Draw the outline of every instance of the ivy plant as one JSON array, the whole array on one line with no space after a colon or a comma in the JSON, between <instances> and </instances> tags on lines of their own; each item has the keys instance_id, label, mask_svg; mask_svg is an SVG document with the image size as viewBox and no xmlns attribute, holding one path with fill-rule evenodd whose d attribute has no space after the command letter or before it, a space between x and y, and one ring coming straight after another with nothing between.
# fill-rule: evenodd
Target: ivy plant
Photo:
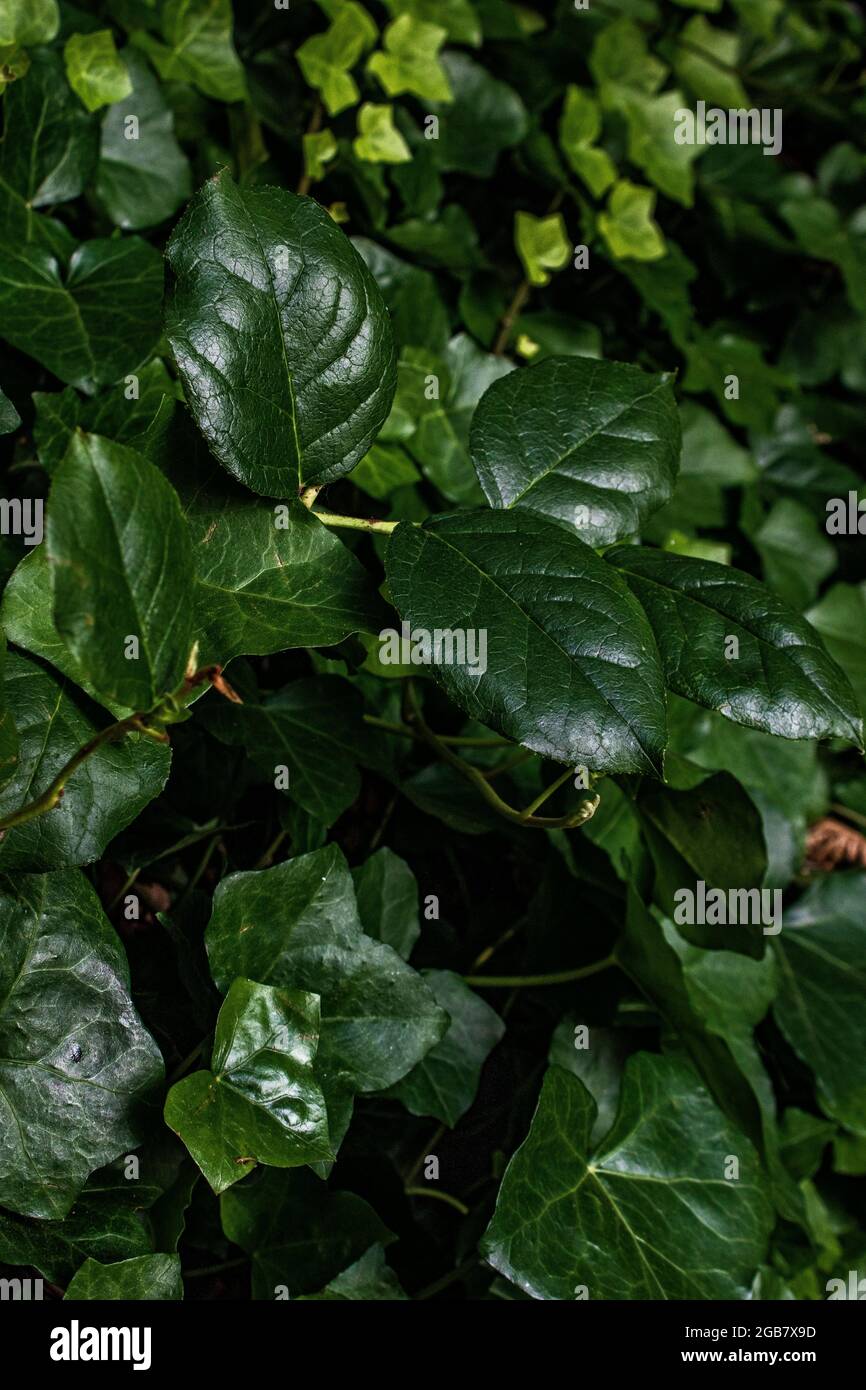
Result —
<instances>
[{"instance_id":1,"label":"ivy plant","mask_svg":"<svg viewBox=\"0 0 866 1390\"><path fill-rule=\"evenodd\" d=\"M51 1299L818 1299L866 1261L866 839L863 434L866 183L858 7L637 0L537 5L500 0L309 0L289 6L0 0L0 425L5 496L0 501L0 1261L9 1277L40 1277ZM753 140L678 139L697 110L756 110Z\"/></svg>"}]
</instances>

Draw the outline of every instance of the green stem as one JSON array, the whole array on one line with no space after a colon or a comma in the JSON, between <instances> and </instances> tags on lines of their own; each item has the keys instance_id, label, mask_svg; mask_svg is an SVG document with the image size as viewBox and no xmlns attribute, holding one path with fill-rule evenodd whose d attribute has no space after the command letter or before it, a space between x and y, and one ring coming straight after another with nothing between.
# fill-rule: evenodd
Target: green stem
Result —
<instances>
[{"instance_id":1,"label":"green stem","mask_svg":"<svg viewBox=\"0 0 866 1390\"><path fill-rule=\"evenodd\" d=\"M563 817L538 817L518 810L507 803L499 796L481 770L464 761L426 724L412 680L408 679L405 686L413 716L424 739L437 753L441 759L450 765L475 786L485 801L501 816L511 822L525 828L556 829L570 829L581 825L593 815L598 806L598 798L583 803L577 811Z\"/></svg>"},{"instance_id":2,"label":"green stem","mask_svg":"<svg viewBox=\"0 0 866 1390\"><path fill-rule=\"evenodd\" d=\"M442 742L452 746L458 746L479 748L512 747L513 741L500 738L480 738L446 735L437 735ZM403 724L366 714L362 717L366 723L377 728L419 741L424 741L423 735ZM521 750L527 757L533 755L526 750Z\"/></svg>"},{"instance_id":3,"label":"green stem","mask_svg":"<svg viewBox=\"0 0 866 1390\"><path fill-rule=\"evenodd\" d=\"M541 805L572 777L573 773L571 768L567 768L560 777L542 791L524 811L523 815L527 817L534 815Z\"/></svg>"},{"instance_id":4,"label":"green stem","mask_svg":"<svg viewBox=\"0 0 866 1390\"><path fill-rule=\"evenodd\" d=\"M195 1278L218 1274L245 1265L249 1262L249 1257L245 1256L209 1266L201 1267L183 1272L183 1278Z\"/></svg>"},{"instance_id":5,"label":"green stem","mask_svg":"<svg viewBox=\"0 0 866 1390\"><path fill-rule=\"evenodd\" d=\"M481 987L514 988L556 985L581 980L602 972L617 964L616 957L612 955L586 966L568 971L530 976L463 976L464 982L470 986Z\"/></svg>"},{"instance_id":6,"label":"green stem","mask_svg":"<svg viewBox=\"0 0 866 1390\"><path fill-rule=\"evenodd\" d=\"M311 513L326 525L336 528L352 529L384 534L391 534L401 522L396 520L392 521L346 516L314 509Z\"/></svg>"},{"instance_id":7,"label":"green stem","mask_svg":"<svg viewBox=\"0 0 866 1390\"><path fill-rule=\"evenodd\" d=\"M446 1203L465 1216L469 1215L470 1208L446 1191L415 1186L403 1188L406 1195L432 1198Z\"/></svg>"}]
</instances>

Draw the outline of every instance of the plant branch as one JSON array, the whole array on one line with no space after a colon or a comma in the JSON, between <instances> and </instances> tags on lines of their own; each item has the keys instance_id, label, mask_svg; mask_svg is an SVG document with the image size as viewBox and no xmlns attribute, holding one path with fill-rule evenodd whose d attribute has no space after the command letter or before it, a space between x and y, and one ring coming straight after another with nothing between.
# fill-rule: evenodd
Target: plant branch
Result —
<instances>
[{"instance_id":1,"label":"plant branch","mask_svg":"<svg viewBox=\"0 0 866 1390\"><path fill-rule=\"evenodd\" d=\"M568 971L526 976L477 976L471 975L463 977L465 983L471 986L480 987L515 988L554 985L576 981L591 977L617 965L616 956L610 955L603 959L585 966Z\"/></svg>"},{"instance_id":2,"label":"plant branch","mask_svg":"<svg viewBox=\"0 0 866 1390\"><path fill-rule=\"evenodd\" d=\"M400 524L398 520L389 521L372 518L361 518L342 515L324 511L312 510L312 514L324 524L336 528L353 529L385 534L390 534Z\"/></svg>"}]
</instances>

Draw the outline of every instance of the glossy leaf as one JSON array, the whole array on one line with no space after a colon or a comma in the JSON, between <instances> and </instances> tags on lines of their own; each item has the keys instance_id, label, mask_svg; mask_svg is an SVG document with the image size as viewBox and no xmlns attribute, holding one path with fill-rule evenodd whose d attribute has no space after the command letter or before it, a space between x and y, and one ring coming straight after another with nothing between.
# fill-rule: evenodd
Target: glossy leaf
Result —
<instances>
[{"instance_id":1,"label":"glossy leaf","mask_svg":"<svg viewBox=\"0 0 866 1390\"><path fill-rule=\"evenodd\" d=\"M220 1194L260 1163L287 1169L331 1157L325 1100L312 1072L319 1035L319 1000L315 995L272 988L238 977L229 990L218 1017L210 1069L197 1071L177 1082L168 1093L165 1108L166 1123L180 1135L214 1191Z\"/></svg>"},{"instance_id":2,"label":"glossy leaf","mask_svg":"<svg viewBox=\"0 0 866 1390\"><path fill-rule=\"evenodd\" d=\"M318 1293L301 1295L299 1301L403 1301L406 1297L395 1275L386 1262L384 1250L380 1244L374 1244L369 1250Z\"/></svg>"},{"instance_id":3,"label":"glossy leaf","mask_svg":"<svg viewBox=\"0 0 866 1390\"><path fill-rule=\"evenodd\" d=\"M825 738L835 734L862 746L863 730L855 699L846 677L827 654L816 632L780 599L746 573L710 562L662 554L654 550L622 547L605 557L623 574L644 607L656 636L670 689L735 721L786 738ZM729 639L736 638L736 657L728 657L725 651L734 651Z\"/></svg>"},{"instance_id":4,"label":"glossy leaf","mask_svg":"<svg viewBox=\"0 0 866 1390\"><path fill-rule=\"evenodd\" d=\"M413 629L474 632L478 644L473 665L439 664L429 669L471 717L536 751L564 763L582 764L597 771L660 770L665 742L665 713L660 666L652 637L643 616L619 582L609 583L604 562L583 542L556 522L520 510L511 512L467 512L434 518L419 527L402 524L393 534L386 562L391 594L402 617ZM480 672L481 633L486 639L486 671ZM613 636L599 643L599 624Z\"/></svg>"},{"instance_id":5,"label":"glossy leaf","mask_svg":"<svg viewBox=\"0 0 866 1390\"><path fill-rule=\"evenodd\" d=\"M90 1173L140 1141L140 1103L161 1081L162 1063L156 1044L142 1026L131 1000L126 959L91 887L78 872L4 879L0 891L0 933L4 940L0 969L0 1074L5 1101L0 1127L0 1203L23 1215L58 1218L68 1211Z\"/></svg>"},{"instance_id":6,"label":"glossy leaf","mask_svg":"<svg viewBox=\"0 0 866 1390\"><path fill-rule=\"evenodd\" d=\"M404 959L408 959L421 932L418 907L418 885L410 866L388 847L381 847L362 864L352 870L352 875L360 920L365 934L390 946Z\"/></svg>"},{"instance_id":7,"label":"glossy leaf","mask_svg":"<svg viewBox=\"0 0 866 1390\"><path fill-rule=\"evenodd\" d=\"M64 57L68 81L89 112L129 97L132 90L132 80L123 60L117 52L111 30L106 29L85 33L73 33L64 45Z\"/></svg>"},{"instance_id":8,"label":"glossy leaf","mask_svg":"<svg viewBox=\"0 0 866 1390\"><path fill-rule=\"evenodd\" d=\"M207 184L196 196L172 236L166 253L176 281L168 318L168 331L193 415L216 456L233 475L257 492L277 497L309 484L320 484L346 474L363 456L388 413L394 389L393 344L384 304L368 271L341 231L315 202L278 189L241 190L224 174Z\"/></svg>"},{"instance_id":9,"label":"glossy leaf","mask_svg":"<svg viewBox=\"0 0 866 1390\"><path fill-rule=\"evenodd\" d=\"M176 494L157 469L132 451L95 436L75 436L66 459L55 475L48 512L46 545L52 581L54 622L75 660L95 688L109 698L136 709L146 710L181 684L192 647L193 550Z\"/></svg>"},{"instance_id":10,"label":"glossy leaf","mask_svg":"<svg viewBox=\"0 0 866 1390\"><path fill-rule=\"evenodd\" d=\"M492 385L474 415L470 444L474 466L491 507L525 507L575 526L589 544L597 547L638 532L644 519L672 497L682 435L669 377L649 374L622 364L556 356Z\"/></svg>"},{"instance_id":11,"label":"glossy leaf","mask_svg":"<svg viewBox=\"0 0 866 1390\"><path fill-rule=\"evenodd\" d=\"M247 93L244 71L234 47L232 31L233 21L231 0L165 0L159 11L160 37L156 38L138 27L133 30L132 41L146 52L161 77L166 81L191 82L207 96L227 102L242 101Z\"/></svg>"},{"instance_id":12,"label":"glossy leaf","mask_svg":"<svg viewBox=\"0 0 866 1390\"><path fill-rule=\"evenodd\" d=\"M125 230L134 230L155 225L172 216L191 193L191 177L189 163L175 137L173 114L143 56L131 49L123 57L132 83L132 90L126 98L113 102L102 121L96 184L97 196L114 223Z\"/></svg>"},{"instance_id":13,"label":"glossy leaf","mask_svg":"<svg viewBox=\"0 0 866 1390\"><path fill-rule=\"evenodd\" d=\"M359 920L351 876L339 848L331 846L263 871L232 874L220 883L206 937L210 966L218 987L225 990L236 974L282 988L307 990L321 996L321 1030L318 1059L322 1073L331 1081L358 1091L382 1090L403 1076L443 1035L447 1021L424 982L391 948L364 935Z\"/></svg>"}]
</instances>

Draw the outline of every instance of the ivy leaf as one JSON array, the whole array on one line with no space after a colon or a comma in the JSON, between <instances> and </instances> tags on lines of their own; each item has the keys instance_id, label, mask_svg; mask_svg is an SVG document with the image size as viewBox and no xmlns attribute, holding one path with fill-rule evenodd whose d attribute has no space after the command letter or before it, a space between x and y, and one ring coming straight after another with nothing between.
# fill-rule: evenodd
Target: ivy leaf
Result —
<instances>
[{"instance_id":1,"label":"ivy leaf","mask_svg":"<svg viewBox=\"0 0 866 1390\"><path fill-rule=\"evenodd\" d=\"M394 17L407 13L419 19L443 26L446 30L449 40L455 43L461 43L476 47L480 45L482 37L482 29L476 9L470 0L383 0Z\"/></svg>"},{"instance_id":2,"label":"ivy leaf","mask_svg":"<svg viewBox=\"0 0 866 1390\"><path fill-rule=\"evenodd\" d=\"M100 1300L135 1301L180 1300L184 1297L180 1258L175 1254L150 1254L107 1265L93 1259L87 1259L70 1282L64 1296L64 1301Z\"/></svg>"},{"instance_id":3,"label":"ivy leaf","mask_svg":"<svg viewBox=\"0 0 866 1390\"><path fill-rule=\"evenodd\" d=\"M354 238L353 244L370 270L388 307L396 340L400 346L412 345L430 348L434 352L444 350L449 338L449 319L434 277L430 272L402 260L383 247L365 238Z\"/></svg>"},{"instance_id":4,"label":"ivy leaf","mask_svg":"<svg viewBox=\"0 0 866 1390\"><path fill-rule=\"evenodd\" d=\"M19 742L17 729L11 711L6 707L5 700L0 699L0 789L4 786L15 773L19 760ZM0 681L5 673L6 655L6 635L0 628Z\"/></svg>"},{"instance_id":5,"label":"ivy leaf","mask_svg":"<svg viewBox=\"0 0 866 1390\"><path fill-rule=\"evenodd\" d=\"M356 759L362 751L367 730L362 721L363 703L360 695L348 682L333 675L296 679L257 704L229 705L223 702L205 716L208 728L225 743L244 746L257 767L272 785L279 766L287 767L288 790L293 800L328 828L357 800L361 785Z\"/></svg>"},{"instance_id":6,"label":"ivy leaf","mask_svg":"<svg viewBox=\"0 0 866 1390\"><path fill-rule=\"evenodd\" d=\"M266 1169L221 1197L222 1224L227 1238L252 1256L253 1298L271 1300L287 1291L293 1296L320 1290L377 1243L386 1244L394 1237L369 1205L351 1192L331 1191L313 1175L299 1169L289 1173Z\"/></svg>"},{"instance_id":7,"label":"ivy leaf","mask_svg":"<svg viewBox=\"0 0 866 1390\"><path fill-rule=\"evenodd\" d=\"M184 411L167 442L167 473L178 493L191 538L196 563L195 634L200 642L199 661L226 663L237 655L265 655L291 647L333 646L355 631L377 632L384 624L387 611L365 569L340 539L294 498L275 506L251 495L219 470L191 429Z\"/></svg>"},{"instance_id":8,"label":"ivy leaf","mask_svg":"<svg viewBox=\"0 0 866 1390\"><path fill-rule=\"evenodd\" d=\"M34 53L26 81L15 82L4 96L4 131L0 149L0 229L4 241L12 245L38 242L50 251L55 245L47 219L38 216L34 209L52 207L80 196L93 170L97 155L98 134L95 119L85 111L70 90L64 74L62 59L53 51L45 50Z\"/></svg>"},{"instance_id":9,"label":"ivy leaf","mask_svg":"<svg viewBox=\"0 0 866 1390\"><path fill-rule=\"evenodd\" d=\"M131 1205L125 1194L90 1192L86 1188L76 1201L73 1210L61 1221L34 1220L0 1211L0 1260L8 1264L33 1266L48 1280L63 1285L67 1284L86 1257L106 1262L123 1261L147 1254L152 1250L152 1240L141 1211Z\"/></svg>"},{"instance_id":10,"label":"ivy leaf","mask_svg":"<svg viewBox=\"0 0 866 1390\"><path fill-rule=\"evenodd\" d=\"M611 254L617 259L631 258L640 261L654 261L664 256L667 248L662 232L653 218L656 196L654 190L636 185L627 180L620 180L614 186L609 196L606 210L599 214L598 227Z\"/></svg>"},{"instance_id":11,"label":"ivy leaf","mask_svg":"<svg viewBox=\"0 0 866 1390\"><path fill-rule=\"evenodd\" d=\"M549 1067L530 1133L509 1164L481 1250L492 1266L535 1298L565 1300L587 1295L593 1299L744 1299L756 1265L763 1259L773 1219L765 1180L751 1143L724 1118L688 1066L642 1052L628 1059L617 1118L607 1138L592 1152L589 1139L597 1107L580 1080L558 1067ZM724 1178L728 1156L739 1157L739 1176L736 1181Z\"/></svg>"},{"instance_id":12,"label":"ivy leaf","mask_svg":"<svg viewBox=\"0 0 866 1390\"><path fill-rule=\"evenodd\" d=\"M660 771L666 736L662 676L651 631L623 585L606 579L604 561L572 532L540 515L519 509L511 512L474 511L437 516L419 527L402 523L392 535L386 565L391 594L400 614L414 629L469 632L486 635L486 667L444 663L430 668L454 700L474 719L537 752L564 763L584 765L596 771Z\"/></svg>"},{"instance_id":13,"label":"ivy leaf","mask_svg":"<svg viewBox=\"0 0 866 1390\"><path fill-rule=\"evenodd\" d=\"M358 135L352 144L357 158L377 163L399 164L411 161L412 155L403 137L394 125L394 108L389 105L379 105L367 102L360 107L358 114Z\"/></svg>"},{"instance_id":14,"label":"ivy leaf","mask_svg":"<svg viewBox=\"0 0 866 1390\"><path fill-rule=\"evenodd\" d=\"M640 548L619 547L605 558L621 571L645 609L659 645L668 688L736 722L791 739L843 737L863 747L863 730L854 695L846 677L828 655L815 631L798 614L751 576L724 565Z\"/></svg>"},{"instance_id":15,"label":"ivy leaf","mask_svg":"<svg viewBox=\"0 0 866 1390\"><path fill-rule=\"evenodd\" d=\"M214 911L205 936L211 968L217 986L223 991L237 974L282 988L308 990L321 996L321 1031L318 1058L319 1069L331 1081L356 1091L382 1090L400 1078L441 1038L447 1021L422 979L387 946L364 935L359 920L351 876L339 847L332 845L262 871L235 873L222 880L214 897Z\"/></svg>"},{"instance_id":16,"label":"ivy leaf","mask_svg":"<svg viewBox=\"0 0 866 1390\"><path fill-rule=\"evenodd\" d=\"M60 16L57 0L5 0L0 17L0 45L34 45L52 42L60 26Z\"/></svg>"},{"instance_id":17,"label":"ivy leaf","mask_svg":"<svg viewBox=\"0 0 866 1390\"><path fill-rule=\"evenodd\" d=\"M420 933L418 910L418 884L408 864L388 847L381 847L361 865L351 870L361 924L366 935L383 942L394 949L404 960L408 960Z\"/></svg>"},{"instance_id":18,"label":"ivy leaf","mask_svg":"<svg viewBox=\"0 0 866 1390\"><path fill-rule=\"evenodd\" d=\"M862 1002L866 969L866 930L863 919L863 901L866 873L839 873L815 882L784 918L783 930L773 941L779 969L779 990L773 1006L775 1019L794 1051L815 1074L818 1098L824 1112L854 1134L866 1138L866 1043Z\"/></svg>"},{"instance_id":19,"label":"ivy leaf","mask_svg":"<svg viewBox=\"0 0 866 1390\"><path fill-rule=\"evenodd\" d=\"M174 214L191 193L191 176L189 162L175 139L173 114L143 56L130 49L124 56L132 87L130 96L113 104L103 117L96 183L97 197L114 223L125 230L145 228L158 224Z\"/></svg>"},{"instance_id":20,"label":"ivy leaf","mask_svg":"<svg viewBox=\"0 0 866 1390\"><path fill-rule=\"evenodd\" d=\"M650 375L632 366L575 357L555 357L498 381L486 392L474 416L470 440L472 460L489 504L499 508L524 507L577 527L583 539L596 548L638 532L647 517L672 498L681 444L680 423L669 374Z\"/></svg>"},{"instance_id":21,"label":"ivy leaf","mask_svg":"<svg viewBox=\"0 0 866 1390\"><path fill-rule=\"evenodd\" d=\"M205 95L226 102L242 101L247 95L243 68L235 50L232 37L233 20L231 0L165 0L160 9L160 39L156 39L143 28L132 29L131 41L148 55L160 76L166 81L191 82Z\"/></svg>"},{"instance_id":22,"label":"ivy leaf","mask_svg":"<svg viewBox=\"0 0 866 1390\"><path fill-rule=\"evenodd\" d=\"M140 735L131 735L121 743L101 747L71 776L60 803L49 813L8 829L0 843L0 872L39 872L92 863L100 857L111 839L133 821L143 808L161 791L169 772L171 750ZM75 689L31 659L9 652L5 663L4 702L17 726L21 746L15 775L0 793L0 816L8 815L44 792L71 757L103 726Z\"/></svg>"},{"instance_id":23,"label":"ivy leaf","mask_svg":"<svg viewBox=\"0 0 866 1390\"><path fill-rule=\"evenodd\" d=\"M0 1083L6 1100L0 1127L0 1203L25 1215L57 1219L68 1211L89 1174L140 1141L138 1110L143 1098L161 1081L162 1064L158 1048L139 1020L130 996L128 970L123 951L91 887L79 872L3 879L0 885Z\"/></svg>"},{"instance_id":24,"label":"ivy leaf","mask_svg":"<svg viewBox=\"0 0 866 1390\"><path fill-rule=\"evenodd\" d=\"M401 378L401 402L414 418L414 427L406 442L406 447L431 482L451 501L469 504L482 501L470 460L470 428L476 408L491 385L514 371L513 363L480 349L468 334L458 334L448 343L441 365L424 355L407 355ZM432 377L436 387L435 395L427 390Z\"/></svg>"},{"instance_id":25,"label":"ivy leaf","mask_svg":"<svg viewBox=\"0 0 866 1390\"><path fill-rule=\"evenodd\" d=\"M572 168L583 180L595 198L601 197L616 180L616 168L606 150L594 147L602 128L601 110L595 99L575 85L568 85L559 126L559 141L565 155Z\"/></svg>"},{"instance_id":26,"label":"ivy leaf","mask_svg":"<svg viewBox=\"0 0 866 1390\"><path fill-rule=\"evenodd\" d=\"M801 611L814 601L823 582L834 570L838 562L833 544L808 509L790 498L780 498L753 534L753 542L761 557L765 582L796 610Z\"/></svg>"},{"instance_id":27,"label":"ivy leaf","mask_svg":"<svg viewBox=\"0 0 866 1390\"><path fill-rule=\"evenodd\" d=\"M472 1104L476 1095L482 1068L490 1053L504 1035L505 1025L499 1015L464 983L461 977L449 971L428 970L423 975L438 1002L450 1017L450 1025L443 1039L403 1078L389 1089L387 1095L401 1101L412 1114L432 1116L453 1129Z\"/></svg>"},{"instance_id":28,"label":"ivy leaf","mask_svg":"<svg viewBox=\"0 0 866 1390\"><path fill-rule=\"evenodd\" d=\"M519 210L515 215L515 245L530 284L541 287L549 283L552 272L560 270L566 265L571 255L571 247L562 213L540 218Z\"/></svg>"},{"instance_id":29,"label":"ivy leaf","mask_svg":"<svg viewBox=\"0 0 866 1390\"><path fill-rule=\"evenodd\" d=\"M305 173L312 182L316 182L325 177L327 164L331 162L338 153L338 145L332 131L326 129L321 131L305 134L302 139Z\"/></svg>"},{"instance_id":30,"label":"ivy leaf","mask_svg":"<svg viewBox=\"0 0 866 1390\"><path fill-rule=\"evenodd\" d=\"M151 353L159 337L159 305L162 281L161 257L156 249L137 237L121 239L108 238L84 242L72 255L64 277L54 255L40 247L0 243L0 312L5 340L32 357L64 381L92 395L98 386L110 384L139 366Z\"/></svg>"},{"instance_id":31,"label":"ivy leaf","mask_svg":"<svg viewBox=\"0 0 866 1390\"><path fill-rule=\"evenodd\" d=\"M831 655L846 674L855 691L861 711L866 711L866 618L866 584L836 583L807 614L808 622L817 630Z\"/></svg>"},{"instance_id":32,"label":"ivy leaf","mask_svg":"<svg viewBox=\"0 0 866 1390\"><path fill-rule=\"evenodd\" d=\"M182 1139L215 1193L223 1192L259 1164L289 1168L332 1157L324 1096L312 1072L319 1036L319 999L315 994L271 988L239 977L232 983L218 1016L210 1069L196 1071L173 1085L165 1101L165 1121Z\"/></svg>"},{"instance_id":33,"label":"ivy leaf","mask_svg":"<svg viewBox=\"0 0 866 1390\"><path fill-rule=\"evenodd\" d=\"M444 172L460 171L481 178L489 178L493 175L500 153L518 144L527 133L529 122L524 102L513 88L492 76L487 69L465 54L453 52L443 55L442 65L453 95L452 101L429 101L430 114L437 116L440 123L438 139L431 142L436 166Z\"/></svg>"},{"instance_id":34,"label":"ivy leaf","mask_svg":"<svg viewBox=\"0 0 866 1390\"><path fill-rule=\"evenodd\" d=\"M321 484L346 474L363 457L388 413L395 387L394 349L385 306L371 275L342 232L318 204L280 189L241 189L225 173L203 186L173 233L166 254L177 281L168 317L168 330L192 413L216 456L234 476L257 492L276 497L309 484Z\"/></svg>"},{"instance_id":35,"label":"ivy leaf","mask_svg":"<svg viewBox=\"0 0 866 1390\"><path fill-rule=\"evenodd\" d=\"M120 383L84 400L70 386L59 392L32 392L35 409L34 435L40 462L47 472L53 474L63 460L76 429L128 445L149 457L154 442L160 431L170 425L174 410L176 386L161 359L155 358L136 373L134 382ZM133 388L137 394L130 400L130 392Z\"/></svg>"},{"instance_id":36,"label":"ivy leaf","mask_svg":"<svg viewBox=\"0 0 866 1390\"><path fill-rule=\"evenodd\" d=\"M295 55L306 82L320 92L327 111L332 116L355 104L359 96L358 88L350 72L377 37L377 31L366 12L358 4L343 4L337 12L332 23L325 33L312 35L297 50Z\"/></svg>"},{"instance_id":37,"label":"ivy leaf","mask_svg":"<svg viewBox=\"0 0 866 1390\"><path fill-rule=\"evenodd\" d=\"M132 93L132 79L121 56L117 52L111 30L106 29L85 33L74 33L67 39L64 49L64 59L69 83L89 112L122 100Z\"/></svg>"},{"instance_id":38,"label":"ivy leaf","mask_svg":"<svg viewBox=\"0 0 866 1390\"><path fill-rule=\"evenodd\" d=\"M368 70L376 76L390 97L408 93L429 101L450 101L453 95L450 83L438 55L447 35L445 29L418 19L407 12L395 20L384 31L383 40L384 51L375 52L367 62Z\"/></svg>"},{"instance_id":39,"label":"ivy leaf","mask_svg":"<svg viewBox=\"0 0 866 1390\"><path fill-rule=\"evenodd\" d=\"M736 72L740 49L740 40L738 34L713 28L703 16L695 16L685 26L678 37L673 58L674 67L679 78L696 96L711 106L718 106L726 110L748 108L750 104L748 96Z\"/></svg>"},{"instance_id":40,"label":"ivy leaf","mask_svg":"<svg viewBox=\"0 0 866 1390\"><path fill-rule=\"evenodd\" d=\"M301 1295L298 1301L402 1301L407 1297L390 1267L386 1264L384 1250L381 1244L376 1244L344 1271L329 1282L319 1293Z\"/></svg>"},{"instance_id":41,"label":"ivy leaf","mask_svg":"<svg viewBox=\"0 0 866 1390\"><path fill-rule=\"evenodd\" d=\"M0 389L0 434L5 435L13 432L21 425L21 417L10 399Z\"/></svg>"},{"instance_id":42,"label":"ivy leaf","mask_svg":"<svg viewBox=\"0 0 866 1390\"><path fill-rule=\"evenodd\" d=\"M194 571L192 546L176 494L159 470L133 451L94 435L74 438L67 456L55 475L48 511L46 545L51 570L54 622L74 658L95 688L111 699L137 710L148 710L182 682L192 644L192 603Z\"/></svg>"}]
</instances>

